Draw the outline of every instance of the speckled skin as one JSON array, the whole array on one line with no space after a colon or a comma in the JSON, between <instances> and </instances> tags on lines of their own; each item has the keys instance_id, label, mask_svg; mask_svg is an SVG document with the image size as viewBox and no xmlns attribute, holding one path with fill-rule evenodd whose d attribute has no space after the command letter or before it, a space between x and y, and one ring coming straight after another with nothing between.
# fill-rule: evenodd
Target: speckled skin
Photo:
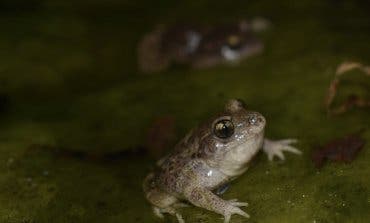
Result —
<instances>
[{"instance_id":1,"label":"speckled skin","mask_svg":"<svg viewBox=\"0 0 370 223\"><path fill-rule=\"evenodd\" d=\"M188 133L185 138L180 141L169 155L159 161L156 170L148 175L144 182L144 191L147 199L153 206L154 211L158 217L163 217L162 213L169 213L176 216L180 223L184 221L176 209L182 200L187 201L195 205L223 215L228 223L232 214L238 214L246 217L250 217L238 207L247 206L247 203L234 200L226 201L215 195L212 191L239 176L246 171L251 160L262 147L268 153L270 158L276 155L283 159L282 150L298 153L300 151L288 145L295 140L285 140L274 142L266 139L266 146L263 146L264 142L264 130L266 123L265 118L259 113L247 110L239 100L231 100L226 104L224 112L202 124ZM233 134L226 138L219 138L215 132L215 125L221 120L228 120L232 122L234 127Z\"/></svg>"}]
</instances>

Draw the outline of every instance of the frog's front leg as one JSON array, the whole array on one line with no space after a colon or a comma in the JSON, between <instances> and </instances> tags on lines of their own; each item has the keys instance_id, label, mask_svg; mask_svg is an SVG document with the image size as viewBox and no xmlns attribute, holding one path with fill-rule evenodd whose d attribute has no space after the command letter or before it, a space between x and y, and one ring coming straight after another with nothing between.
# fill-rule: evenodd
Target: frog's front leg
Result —
<instances>
[{"instance_id":1,"label":"frog's front leg","mask_svg":"<svg viewBox=\"0 0 370 223\"><path fill-rule=\"evenodd\" d=\"M274 156L276 156L282 160L286 159L285 158L283 152L286 151L297 154L301 154L302 152L296 148L290 145L297 142L299 140L293 139L286 139L274 141L269 139L265 138L263 144L263 151L267 154L268 158L270 161L273 160Z\"/></svg>"},{"instance_id":2,"label":"frog's front leg","mask_svg":"<svg viewBox=\"0 0 370 223\"><path fill-rule=\"evenodd\" d=\"M238 207L248 206L248 204L244 202L239 202L235 199L228 201L222 199L214 194L208 189L197 186L190 186L185 189L184 195L189 202L196 206L201 207L206 209L220 214L224 216L224 223L228 223L230 221L231 215L236 214L249 218L249 215Z\"/></svg>"}]
</instances>

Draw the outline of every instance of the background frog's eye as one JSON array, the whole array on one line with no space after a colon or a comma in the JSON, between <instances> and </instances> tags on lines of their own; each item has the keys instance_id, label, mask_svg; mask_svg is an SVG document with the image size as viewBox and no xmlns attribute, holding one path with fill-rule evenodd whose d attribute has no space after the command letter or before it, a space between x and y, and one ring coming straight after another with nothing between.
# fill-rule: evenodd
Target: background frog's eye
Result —
<instances>
[{"instance_id":1,"label":"background frog's eye","mask_svg":"<svg viewBox=\"0 0 370 223\"><path fill-rule=\"evenodd\" d=\"M230 35L227 39L227 44L228 46L233 48L234 47L239 47L241 42L241 40L239 36L235 35Z\"/></svg>"},{"instance_id":2,"label":"background frog's eye","mask_svg":"<svg viewBox=\"0 0 370 223\"><path fill-rule=\"evenodd\" d=\"M217 137L222 138L227 138L233 135L234 131L234 127L233 123L229 120L221 120L216 123L214 127L214 133Z\"/></svg>"}]
</instances>

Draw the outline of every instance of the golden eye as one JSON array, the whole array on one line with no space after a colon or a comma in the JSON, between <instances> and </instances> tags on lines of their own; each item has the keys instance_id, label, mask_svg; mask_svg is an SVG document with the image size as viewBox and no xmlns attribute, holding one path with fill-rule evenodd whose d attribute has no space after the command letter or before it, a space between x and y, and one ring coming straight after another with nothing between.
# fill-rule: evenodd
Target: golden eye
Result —
<instances>
[{"instance_id":1,"label":"golden eye","mask_svg":"<svg viewBox=\"0 0 370 223\"><path fill-rule=\"evenodd\" d=\"M221 120L217 122L214 126L214 134L219 138L220 138L224 139L229 137L233 135L234 131L234 127L233 123L229 120L225 119L226 120Z\"/></svg>"},{"instance_id":2,"label":"golden eye","mask_svg":"<svg viewBox=\"0 0 370 223\"><path fill-rule=\"evenodd\" d=\"M232 35L228 37L227 41L228 45L233 46L239 45L240 41L241 41L239 37L240 36L234 35Z\"/></svg>"}]
</instances>

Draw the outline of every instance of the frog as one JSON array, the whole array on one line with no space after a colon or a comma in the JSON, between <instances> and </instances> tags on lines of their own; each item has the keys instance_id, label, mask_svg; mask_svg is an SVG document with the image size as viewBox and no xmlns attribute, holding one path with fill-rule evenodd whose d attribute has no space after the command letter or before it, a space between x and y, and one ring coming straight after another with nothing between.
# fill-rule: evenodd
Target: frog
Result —
<instances>
[{"instance_id":1,"label":"frog","mask_svg":"<svg viewBox=\"0 0 370 223\"><path fill-rule=\"evenodd\" d=\"M249 22L246 20L242 20L236 23L213 26L203 26L188 24L179 24L171 26L159 25L150 33L144 36L138 46L138 61L139 69L145 73L153 73L165 70L172 64L184 64L194 68L205 68L215 66L221 64L234 64L242 59L256 55L262 52L264 45L254 34L261 31L261 25L255 26L256 22Z\"/></svg>"},{"instance_id":2,"label":"frog","mask_svg":"<svg viewBox=\"0 0 370 223\"><path fill-rule=\"evenodd\" d=\"M236 199L224 200L213 191L226 185L246 172L259 151L264 151L271 162L276 157L282 160L286 159L283 152L289 152L301 155L301 151L292 145L298 141L294 139L272 140L264 137L266 118L261 114L249 109L241 99L230 99L226 103L223 111L195 127L181 140L177 143L169 154L158 161L156 166L145 178L143 184L143 190L146 198L152 206L153 211L156 216L163 218L165 213L175 216L179 223L185 222L178 209L189 204L223 215L225 223L229 223L232 215L237 214L249 219L249 215L241 208L247 206L248 202L241 202Z\"/></svg>"},{"instance_id":3,"label":"frog","mask_svg":"<svg viewBox=\"0 0 370 223\"><path fill-rule=\"evenodd\" d=\"M192 55L192 60L190 64L191 68L206 68L215 66L221 64L235 65L242 60L259 54L264 50L264 43L256 37L248 24L238 24L219 26L204 34L202 39L195 54Z\"/></svg>"},{"instance_id":4,"label":"frog","mask_svg":"<svg viewBox=\"0 0 370 223\"><path fill-rule=\"evenodd\" d=\"M166 24L158 24L153 31L145 35L138 44L137 55L138 67L141 72L146 73L155 73L166 70L173 63L185 64L189 62L191 56L196 50L198 48L201 37L201 28L193 25L183 24L179 24L168 27Z\"/></svg>"}]
</instances>

